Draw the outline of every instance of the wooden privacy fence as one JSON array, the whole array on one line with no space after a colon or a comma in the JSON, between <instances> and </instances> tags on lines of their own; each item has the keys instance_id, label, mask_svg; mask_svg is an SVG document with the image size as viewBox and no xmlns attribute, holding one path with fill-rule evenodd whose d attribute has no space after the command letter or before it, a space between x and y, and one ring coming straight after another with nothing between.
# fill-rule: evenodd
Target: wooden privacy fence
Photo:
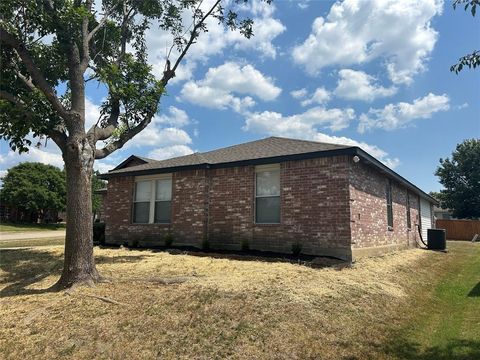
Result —
<instances>
[{"instance_id":1,"label":"wooden privacy fence","mask_svg":"<svg viewBox=\"0 0 480 360\"><path fill-rule=\"evenodd\" d=\"M446 235L447 239L454 240L472 240L475 234L480 234L480 220L452 220L436 219L436 229L446 229Z\"/></svg>"}]
</instances>

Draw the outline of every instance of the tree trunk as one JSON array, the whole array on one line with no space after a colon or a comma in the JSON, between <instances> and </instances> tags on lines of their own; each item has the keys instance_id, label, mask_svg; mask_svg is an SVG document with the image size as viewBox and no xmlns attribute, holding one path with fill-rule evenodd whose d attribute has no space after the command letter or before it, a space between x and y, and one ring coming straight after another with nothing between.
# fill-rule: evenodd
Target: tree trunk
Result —
<instances>
[{"instance_id":1,"label":"tree trunk","mask_svg":"<svg viewBox=\"0 0 480 360\"><path fill-rule=\"evenodd\" d=\"M80 283L92 284L98 281L99 275L96 269L93 253L93 231L92 220L91 189L91 181L94 159L94 150L85 137L82 139L69 139L63 153L65 165L67 185L67 223L66 230L64 268L61 276L57 283L54 287L58 289L67 288Z\"/></svg>"}]
</instances>

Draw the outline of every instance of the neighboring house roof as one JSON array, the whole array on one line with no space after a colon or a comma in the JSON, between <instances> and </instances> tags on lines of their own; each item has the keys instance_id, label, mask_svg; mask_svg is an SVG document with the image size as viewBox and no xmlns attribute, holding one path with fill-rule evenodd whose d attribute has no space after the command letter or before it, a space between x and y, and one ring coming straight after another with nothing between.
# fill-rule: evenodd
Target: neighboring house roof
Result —
<instances>
[{"instance_id":1,"label":"neighboring house roof","mask_svg":"<svg viewBox=\"0 0 480 360\"><path fill-rule=\"evenodd\" d=\"M146 161L142 165L124 167L120 165L128 163L132 156L114 169L99 177L106 179L117 176L144 175L191 169L228 167L247 165L255 165L286 161L343 155L358 156L378 170L395 179L431 202L437 204L436 200L407 180L358 147L277 137L271 137L202 153L197 153L159 161L155 160L137 157Z\"/></svg>"}]
</instances>

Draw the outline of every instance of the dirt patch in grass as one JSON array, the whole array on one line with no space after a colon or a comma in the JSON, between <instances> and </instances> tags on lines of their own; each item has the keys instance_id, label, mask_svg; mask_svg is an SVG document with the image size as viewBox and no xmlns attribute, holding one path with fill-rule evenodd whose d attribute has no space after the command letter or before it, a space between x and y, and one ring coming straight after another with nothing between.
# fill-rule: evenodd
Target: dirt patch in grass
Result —
<instances>
[{"instance_id":1,"label":"dirt patch in grass","mask_svg":"<svg viewBox=\"0 0 480 360\"><path fill-rule=\"evenodd\" d=\"M71 357L83 359L99 358L172 359L242 358L257 359L357 359L388 358L381 345L387 337L387 330L404 319L398 309L408 302L409 295L423 286L422 279L429 267L446 255L417 250L409 250L381 257L360 260L352 268L336 269L316 269L291 263L252 261L120 249L95 249L99 271L113 282L77 290L70 294L46 293L42 290L54 283L61 270L63 248L59 247L0 251L0 358L48 358ZM182 283L165 284L151 279L175 279L182 278ZM103 302L100 297L111 299L118 303Z\"/></svg>"}]
</instances>

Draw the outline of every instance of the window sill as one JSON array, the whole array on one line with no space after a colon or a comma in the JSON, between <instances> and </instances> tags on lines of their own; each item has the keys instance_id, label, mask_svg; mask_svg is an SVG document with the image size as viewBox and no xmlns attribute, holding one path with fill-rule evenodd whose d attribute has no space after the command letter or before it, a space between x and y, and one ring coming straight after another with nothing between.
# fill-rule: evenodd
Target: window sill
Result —
<instances>
[{"instance_id":1,"label":"window sill","mask_svg":"<svg viewBox=\"0 0 480 360\"><path fill-rule=\"evenodd\" d=\"M265 226L278 226L283 224L280 223L254 223L254 225Z\"/></svg>"},{"instance_id":2,"label":"window sill","mask_svg":"<svg viewBox=\"0 0 480 360\"><path fill-rule=\"evenodd\" d=\"M387 229L389 231L394 231L394 228L392 226L388 226Z\"/></svg>"}]
</instances>

